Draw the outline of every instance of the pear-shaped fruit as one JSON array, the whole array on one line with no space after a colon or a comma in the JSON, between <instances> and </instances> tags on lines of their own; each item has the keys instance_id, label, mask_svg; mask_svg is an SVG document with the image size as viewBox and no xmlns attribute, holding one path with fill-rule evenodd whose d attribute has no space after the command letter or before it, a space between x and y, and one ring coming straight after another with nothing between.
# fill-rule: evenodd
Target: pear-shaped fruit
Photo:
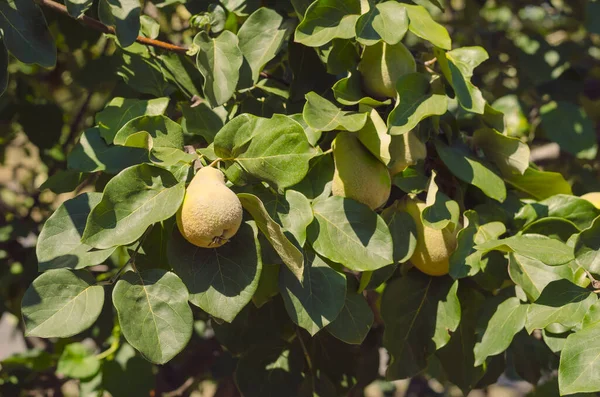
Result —
<instances>
[{"instance_id":1,"label":"pear-shaped fruit","mask_svg":"<svg viewBox=\"0 0 600 397\"><path fill-rule=\"evenodd\" d=\"M391 140L389 149L391 160L388 165L388 168L392 176L401 172L407 167L415 164L419 161L425 159L427 154L426 145L419 138L415 130L412 130L404 134L391 136Z\"/></svg>"},{"instance_id":2,"label":"pear-shaped fruit","mask_svg":"<svg viewBox=\"0 0 600 397\"><path fill-rule=\"evenodd\" d=\"M236 194L225 185L224 175L220 170L210 167L204 167L198 171L187 188L182 205L177 214L177 224L180 232L185 239L196 246L206 248L215 248L224 244L237 233L242 221L243 211L241 203Z\"/></svg>"},{"instance_id":3,"label":"pear-shaped fruit","mask_svg":"<svg viewBox=\"0 0 600 397\"><path fill-rule=\"evenodd\" d=\"M416 72L416 63L414 58L408 49L401 43L391 45L381 41L374 45L365 47L358 68L362 76L363 86L366 93L372 97L381 99L388 98L395 98L397 94L396 87L396 81L403 75L410 73Z\"/></svg>"},{"instance_id":4,"label":"pear-shaped fruit","mask_svg":"<svg viewBox=\"0 0 600 397\"><path fill-rule=\"evenodd\" d=\"M591 192L581 196L581 198L586 200L593 204L595 207L600 209L600 192Z\"/></svg>"},{"instance_id":5,"label":"pear-shaped fruit","mask_svg":"<svg viewBox=\"0 0 600 397\"><path fill-rule=\"evenodd\" d=\"M332 194L353 199L375 209L385 204L391 192L391 180L386 166L370 153L361 143L355 133L340 132L336 137L333 143L333 151L335 166L335 170L332 185Z\"/></svg>"},{"instance_id":6,"label":"pear-shaped fruit","mask_svg":"<svg viewBox=\"0 0 600 397\"><path fill-rule=\"evenodd\" d=\"M423 201L406 197L400 208L406 211L413 219L416 225L417 233L417 243L413 254L410 260L414 266L424 273L433 276L439 276L448 274L449 270L449 257L456 248L457 242L455 232L451 231L447 228L440 230L428 227L424 225L421 218L421 214L426 205Z\"/></svg>"}]
</instances>

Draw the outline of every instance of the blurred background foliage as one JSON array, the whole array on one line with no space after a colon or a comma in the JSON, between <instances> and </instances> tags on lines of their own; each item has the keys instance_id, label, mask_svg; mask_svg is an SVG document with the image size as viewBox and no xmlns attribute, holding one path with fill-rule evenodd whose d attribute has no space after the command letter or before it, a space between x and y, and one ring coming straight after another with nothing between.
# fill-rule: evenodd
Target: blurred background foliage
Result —
<instances>
[{"instance_id":1,"label":"blurred background foliage","mask_svg":"<svg viewBox=\"0 0 600 397\"><path fill-rule=\"evenodd\" d=\"M202 78L181 54L161 54L137 44L122 50L110 39L68 17L43 10L58 48L58 60L54 70L21 63L13 58L9 60L10 79L6 92L0 98L0 317L0 396L91 395L99 376L76 383L72 378L86 378L66 365L74 362L93 373L93 363L85 362L86 353L78 359L77 349L98 349L115 358L102 367L105 390L113 396L167 395L236 396L232 375L235 359L221 348L205 313L196 312L196 332L189 347L178 357L160 368L145 361L129 346L112 335L119 334L107 301L103 318L90 330L67 340L45 340L24 337L19 308L22 295L37 273L35 244L42 225L57 206L77 192L101 190L106 181L94 173L65 172L67 156L84 129L94 124L94 116L112 97L147 98L169 95L177 101L190 101L200 88ZM472 82L481 89L486 100L506 115L508 133L528 143L532 149L532 160L542 169L560 172L572 184L574 195L600 190L600 167L597 144L600 133L600 2L581 0L443 0L444 12L425 0L414 1L425 6L449 31L455 47L482 45L491 57L476 69ZM290 1L226 0L216 3L204 0L169 0L144 3L142 22L143 35L187 46L200 29L236 31L246 17L262 5L293 15ZM380 382L368 387L365 395L438 395L459 393L421 379L391 384ZM267 117L284 109L272 89L249 91L238 98L236 105ZM275 79L285 81L293 72L282 57L294 58L293 48L267 65ZM304 74L306 92L320 86L330 87L332 79L325 70ZM406 44L416 53L427 52L422 43L409 35ZM576 125L576 138L561 133L565 125ZM460 122L469 125L469 115L454 106ZM121 264L126 253L118 250L110 260ZM506 379L524 381L515 371L503 374ZM177 119L178 109L172 104L168 114ZM531 388L523 381L518 393L524 393ZM550 395L558 392L549 384ZM95 6L88 13L94 17ZM303 101L303 92L296 94Z\"/></svg>"}]
</instances>

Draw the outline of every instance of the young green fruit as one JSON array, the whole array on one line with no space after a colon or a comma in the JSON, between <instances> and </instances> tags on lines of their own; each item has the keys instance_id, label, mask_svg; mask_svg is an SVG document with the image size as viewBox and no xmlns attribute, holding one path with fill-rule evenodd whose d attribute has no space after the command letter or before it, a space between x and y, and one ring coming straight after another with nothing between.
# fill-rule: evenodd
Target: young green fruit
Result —
<instances>
[{"instance_id":1,"label":"young green fruit","mask_svg":"<svg viewBox=\"0 0 600 397\"><path fill-rule=\"evenodd\" d=\"M448 274L449 270L449 257L456 248L457 242L455 233L446 228L441 230L431 228L424 225L421 218L421 214L427 204L417 199L412 199L407 197L400 208L406 211L413 219L416 225L417 233L417 242L415 250L410 260L415 267L424 273L433 276L439 276Z\"/></svg>"},{"instance_id":2,"label":"young green fruit","mask_svg":"<svg viewBox=\"0 0 600 397\"><path fill-rule=\"evenodd\" d=\"M362 76L363 86L366 93L372 97L381 99L386 98L395 98L397 94L396 87L396 81L403 75L410 73L416 72L416 63L410 51L401 43L390 45L382 41L374 45L366 47L362 55L358 68Z\"/></svg>"},{"instance_id":3,"label":"young green fruit","mask_svg":"<svg viewBox=\"0 0 600 397\"><path fill-rule=\"evenodd\" d=\"M180 232L185 239L196 246L206 248L215 248L224 244L237 233L242 221L243 211L241 203L237 195L226 186L224 176L220 170L210 167L204 167L198 171L187 188L183 202L177 214L177 224Z\"/></svg>"},{"instance_id":4,"label":"young green fruit","mask_svg":"<svg viewBox=\"0 0 600 397\"><path fill-rule=\"evenodd\" d=\"M391 190L391 180L387 168L363 146L355 134L347 132L340 132L336 137L333 143L333 150L335 169L332 185L332 194L353 199L375 209L385 204L389 197Z\"/></svg>"},{"instance_id":5,"label":"young green fruit","mask_svg":"<svg viewBox=\"0 0 600 397\"><path fill-rule=\"evenodd\" d=\"M593 204L595 207L600 209L600 192L591 192L581 196L581 198L586 200Z\"/></svg>"}]
</instances>

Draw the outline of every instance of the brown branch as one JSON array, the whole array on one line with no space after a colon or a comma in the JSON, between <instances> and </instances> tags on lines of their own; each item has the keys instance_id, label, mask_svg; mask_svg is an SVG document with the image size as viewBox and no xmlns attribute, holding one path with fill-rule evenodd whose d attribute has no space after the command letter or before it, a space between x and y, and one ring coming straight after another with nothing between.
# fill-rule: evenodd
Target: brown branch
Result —
<instances>
[{"instance_id":1,"label":"brown branch","mask_svg":"<svg viewBox=\"0 0 600 397\"><path fill-rule=\"evenodd\" d=\"M140 36L135 39L138 43L154 47L173 52L185 54L189 49L169 43ZM75 19L88 27L106 34L116 35L116 31L113 27L105 25L99 21L82 14L81 16ZM38 4L62 14L73 18L68 12L65 6L52 0L36 0Z\"/></svg>"}]
</instances>

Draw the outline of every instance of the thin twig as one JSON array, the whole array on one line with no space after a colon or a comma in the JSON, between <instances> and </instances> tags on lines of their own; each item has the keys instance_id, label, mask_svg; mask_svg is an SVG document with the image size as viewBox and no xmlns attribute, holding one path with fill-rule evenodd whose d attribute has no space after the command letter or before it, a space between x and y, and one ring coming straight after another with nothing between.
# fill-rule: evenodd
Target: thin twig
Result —
<instances>
[{"instance_id":1,"label":"thin twig","mask_svg":"<svg viewBox=\"0 0 600 397\"><path fill-rule=\"evenodd\" d=\"M304 353L305 359L310 372L312 373L313 372L313 368L312 361L310 355L302 338L300 331L298 327L296 327L296 334L300 342L302 349Z\"/></svg>"},{"instance_id":2,"label":"thin twig","mask_svg":"<svg viewBox=\"0 0 600 397\"><path fill-rule=\"evenodd\" d=\"M176 389L166 393L163 393L163 397L176 397L181 396L194 384L195 378L193 377L188 377L185 382Z\"/></svg>"},{"instance_id":3,"label":"thin twig","mask_svg":"<svg viewBox=\"0 0 600 397\"><path fill-rule=\"evenodd\" d=\"M135 41L139 43L169 51L183 54L187 53L188 49L184 47L179 46L169 43L140 36L138 36ZM76 19L88 27L106 34L116 35L114 27L108 26L97 20L84 15L82 15ZM36 0L38 4L62 14L73 18L68 12L66 6L51 0Z\"/></svg>"},{"instance_id":4,"label":"thin twig","mask_svg":"<svg viewBox=\"0 0 600 397\"><path fill-rule=\"evenodd\" d=\"M222 158L217 158L217 159L210 163L207 167L215 167L219 162L223 160Z\"/></svg>"},{"instance_id":5,"label":"thin twig","mask_svg":"<svg viewBox=\"0 0 600 397\"><path fill-rule=\"evenodd\" d=\"M108 281L103 281L98 283L98 285L111 285L115 283L122 273L127 267L129 265L131 265L133 269L136 273L138 272L135 266L135 259L142 245L152 229L153 226L150 226L146 231L140 240L140 241L134 252L130 257L128 261L118 270L116 274L111 277Z\"/></svg>"}]
</instances>

